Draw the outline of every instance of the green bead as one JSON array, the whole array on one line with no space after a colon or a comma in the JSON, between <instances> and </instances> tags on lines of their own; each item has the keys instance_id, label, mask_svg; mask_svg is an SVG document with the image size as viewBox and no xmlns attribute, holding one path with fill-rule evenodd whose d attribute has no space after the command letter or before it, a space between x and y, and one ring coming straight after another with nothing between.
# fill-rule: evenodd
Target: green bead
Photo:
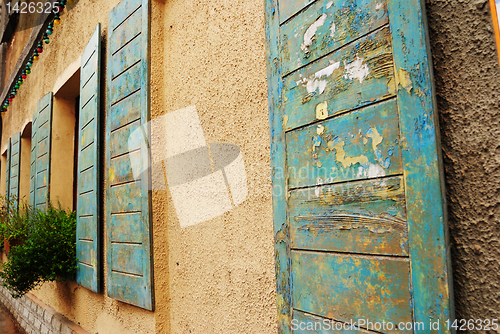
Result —
<instances>
[{"instance_id":1,"label":"green bead","mask_svg":"<svg viewBox=\"0 0 500 334\"><path fill-rule=\"evenodd\" d=\"M31 70L29 69L27 69L26 72L26 74L31 74Z\"/></svg>"},{"instance_id":2,"label":"green bead","mask_svg":"<svg viewBox=\"0 0 500 334\"><path fill-rule=\"evenodd\" d=\"M19 84L16 84L15 87L17 89L19 89L20 85L19 87Z\"/></svg>"},{"instance_id":3,"label":"green bead","mask_svg":"<svg viewBox=\"0 0 500 334\"><path fill-rule=\"evenodd\" d=\"M50 40L48 38L44 40L46 44L49 44L50 42Z\"/></svg>"}]
</instances>

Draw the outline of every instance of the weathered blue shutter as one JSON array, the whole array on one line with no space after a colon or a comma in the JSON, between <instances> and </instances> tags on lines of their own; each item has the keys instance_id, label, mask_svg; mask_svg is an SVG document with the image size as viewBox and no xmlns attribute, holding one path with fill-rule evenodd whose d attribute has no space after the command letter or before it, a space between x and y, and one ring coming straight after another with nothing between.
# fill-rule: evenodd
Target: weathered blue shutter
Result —
<instances>
[{"instance_id":1,"label":"weathered blue shutter","mask_svg":"<svg viewBox=\"0 0 500 334\"><path fill-rule=\"evenodd\" d=\"M38 103L33 117L32 128L30 183L30 204L39 209L44 209L48 206L50 182L50 162L52 123L52 99L53 95L52 92L45 95Z\"/></svg>"},{"instance_id":2,"label":"weathered blue shutter","mask_svg":"<svg viewBox=\"0 0 500 334\"><path fill-rule=\"evenodd\" d=\"M337 321L341 324L365 318L373 323L360 324L362 328L382 332L395 332L399 323L416 322L422 332L430 332L429 321L440 322L439 332L449 332L444 321L454 318L451 278L438 128L424 9L425 2L420 0L280 0L265 0L270 119L278 315L280 333L303 332L307 322ZM372 327L385 322L395 327Z\"/></svg>"},{"instance_id":3,"label":"weathered blue shutter","mask_svg":"<svg viewBox=\"0 0 500 334\"><path fill-rule=\"evenodd\" d=\"M149 152L141 152L140 147L129 147L128 138L131 133L149 121L149 0L124 0L109 13L107 84L106 161L106 212L107 284L108 296L150 310L154 309L151 236L151 207L150 176L146 173L136 180L132 170L131 159L139 159L143 155L149 156Z\"/></svg>"},{"instance_id":4,"label":"weathered blue shutter","mask_svg":"<svg viewBox=\"0 0 500 334\"><path fill-rule=\"evenodd\" d=\"M20 177L19 179L20 171L20 147L21 137L20 132L13 135L11 140L10 149L10 158L9 175L10 179L9 184L9 197L16 201L19 199L19 183Z\"/></svg>"},{"instance_id":5,"label":"weathered blue shutter","mask_svg":"<svg viewBox=\"0 0 500 334\"><path fill-rule=\"evenodd\" d=\"M10 163L11 154L12 140L13 139L9 138L8 145L6 153L6 170L5 189L5 196L7 200L9 199L10 185L10 176L11 172L10 171L11 164Z\"/></svg>"},{"instance_id":6,"label":"weathered blue shutter","mask_svg":"<svg viewBox=\"0 0 500 334\"><path fill-rule=\"evenodd\" d=\"M100 107L101 27L99 23L82 56L81 66L78 155L77 222L77 256L78 260L77 277L77 283L95 292L100 292L101 287L100 276L100 186L100 165L99 161L100 137Z\"/></svg>"}]
</instances>

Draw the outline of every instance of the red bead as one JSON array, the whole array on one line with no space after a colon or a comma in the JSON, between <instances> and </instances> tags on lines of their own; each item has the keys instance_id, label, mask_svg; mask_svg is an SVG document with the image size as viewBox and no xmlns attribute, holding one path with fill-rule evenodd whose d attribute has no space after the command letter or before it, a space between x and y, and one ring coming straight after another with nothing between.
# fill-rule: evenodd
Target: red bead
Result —
<instances>
[{"instance_id":1,"label":"red bead","mask_svg":"<svg viewBox=\"0 0 500 334\"><path fill-rule=\"evenodd\" d=\"M42 53L43 51L43 49L42 48L38 48L37 51L38 53Z\"/></svg>"},{"instance_id":2,"label":"red bead","mask_svg":"<svg viewBox=\"0 0 500 334\"><path fill-rule=\"evenodd\" d=\"M12 100L12 98L9 97L8 100L10 103Z\"/></svg>"},{"instance_id":3,"label":"red bead","mask_svg":"<svg viewBox=\"0 0 500 334\"><path fill-rule=\"evenodd\" d=\"M28 78L26 77L28 76L23 74L22 77L24 79Z\"/></svg>"}]
</instances>

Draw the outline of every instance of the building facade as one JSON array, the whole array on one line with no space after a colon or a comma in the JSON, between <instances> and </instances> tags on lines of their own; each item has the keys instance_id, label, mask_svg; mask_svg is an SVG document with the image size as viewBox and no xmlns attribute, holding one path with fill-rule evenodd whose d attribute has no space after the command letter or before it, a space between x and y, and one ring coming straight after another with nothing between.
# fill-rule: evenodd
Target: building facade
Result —
<instances>
[{"instance_id":1,"label":"building facade","mask_svg":"<svg viewBox=\"0 0 500 334\"><path fill-rule=\"evenodd\" d=\"M291 318L284 317L280 279L280 250L275 247L280 235L274 226L278 218L273 207L282 195L274 186L277 170L270 167L276 156L273 128L272 78L267 71L274 66L269 54L273 47L268 28L275 11L285 12L287 7L272 7L273 1L180 1L141 0L103 1L77 0L67 3L57 18L51 13L9 14L16 1L2 3L1 98L6 102L26 68L29 72L2 114L0 193L16 195L43 209L49 199L77 212L79 268L75 282L47 283L19 302L1 297L32 331L64 330L97 333L236 333L317 332L291 328ZM449 224L449 251L444 258L451 263L449 306L457 319L497 319L500 290L497 273L500 266L498 248L498 146L496 142L500 77L489 1L412 1L425 8L422 28L429 37L428 50L432 55L436 109L436 146L442 145L443 169L436 169L446 186L443 220ZM325 9L361 4L388 11L393 1L350 1L325 1ZM299 9L296 18L323 1L288 1ZM390 30L382 17L365 34ZM32 58L41 40L43 48L36 60ZM333 316L306 311L327 319L342 320ZM313 49L313 33L303 47ZM323 18L320 13L312 18L310 27ZM43 42L45 32L51 30L49 45ZM43 316L21 315L33 309ZM283 27L294 20L288 18L279 23ZM348 121L345 128L355 127L356 121ZM304 281L314 276L311 270Z\"/></svg>"}]
</instances>

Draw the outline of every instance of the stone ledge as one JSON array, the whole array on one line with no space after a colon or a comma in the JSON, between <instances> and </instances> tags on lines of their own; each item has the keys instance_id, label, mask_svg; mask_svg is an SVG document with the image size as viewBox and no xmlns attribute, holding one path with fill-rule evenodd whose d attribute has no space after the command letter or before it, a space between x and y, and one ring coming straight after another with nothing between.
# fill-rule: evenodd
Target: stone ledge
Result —
<instances>
[{"instance_id":1,"label":"stone ledge","mask_svg":"<svg viewBox=\"0 0 500 334\"><path fill-rule=\"evenodd\" d=\"M6 288L0 286L0 301L13 315L26 333L43 334L53 333L76 334L90 334L88 332L59 313L32 294L29 293L18 299L14 299Z\"/></svg>"}]
</instances>

